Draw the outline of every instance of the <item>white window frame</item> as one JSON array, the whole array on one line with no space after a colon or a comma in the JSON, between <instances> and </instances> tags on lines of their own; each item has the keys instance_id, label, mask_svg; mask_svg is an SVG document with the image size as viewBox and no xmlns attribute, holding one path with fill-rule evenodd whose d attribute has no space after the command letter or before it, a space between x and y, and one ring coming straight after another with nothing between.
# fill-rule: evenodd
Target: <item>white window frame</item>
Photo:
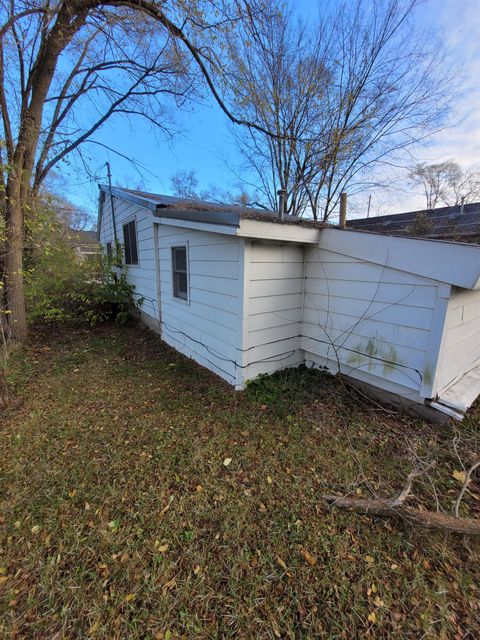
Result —
<instances>
[{"instance_id":1,"label":"white window frame","mask_svg":"<svg viewBox=\"0 0 480 640\"><path fill-rule=\"evenodd\" d=\"M190 304L190 272L189 265L190 267L189 254L189 244L190 243L186 242L182 244L171 245L170 250L171 271L172 291L172 299L176 302L183 304ZM187 297L185 298L175 295L175 280L174 259L174 249L185 249L186 257L186 271L185 271L187 279Z\"/></svg>"}]
</instances>

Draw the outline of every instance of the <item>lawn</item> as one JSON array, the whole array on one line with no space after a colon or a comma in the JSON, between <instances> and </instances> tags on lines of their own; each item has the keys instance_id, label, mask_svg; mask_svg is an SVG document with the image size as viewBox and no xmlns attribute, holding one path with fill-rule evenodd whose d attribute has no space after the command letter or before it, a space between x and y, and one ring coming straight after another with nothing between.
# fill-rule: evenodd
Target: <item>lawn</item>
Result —
<instances>
[{"instance_id":1,"label":"lawn","mask_svg":"<svg viewBox=\"0 0 480 640\"><path fill-rule=\"evenodd\" d=\"M391 494L401 486L415 456L439 460L432 475L442 508L449 509L461 485L455 475L461 469L452 444L455 431L380 411L329 376L305 370L280 374L237 394L215 376L162 344L155 335L141 328L107 325L94 329L50 329L33 335L30 346L12 355L10 377L20 400L1 418L0 595L0 637L33 639L90 638L114 639L249 638L421 638L480 638L480 544L474 539L417 529L401 521L374 519L326 507L322 493ZM478 446L479 409L459 427L456 449ZM480 493L474 485L467 492L462 515L480 515ZM433 484L426 478L415 487L421 505L435 506Z\"/></svg>"}]
</instances>

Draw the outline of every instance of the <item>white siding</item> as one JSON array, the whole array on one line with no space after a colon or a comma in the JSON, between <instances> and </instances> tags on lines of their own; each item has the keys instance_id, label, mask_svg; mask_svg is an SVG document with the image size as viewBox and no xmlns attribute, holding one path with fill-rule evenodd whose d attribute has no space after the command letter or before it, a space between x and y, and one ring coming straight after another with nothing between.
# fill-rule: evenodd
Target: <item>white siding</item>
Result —
<instances>
[{"instance_id":1,"label":"white siding","mask_svg":"<svg viewBox=\"0 0 480 640\"><path fill-rule=\"evenodd\" d=\"M305 359L300 348L301 318L303 291L304 248L296 245L253 242L246 244L245 254L244 325L244 380L252 379L261 373L271 373L282 368L299 365Z\"/></svg>"},{"instance_id":2,"label":"white siding","mask_svg":"<svg viewBox=\"0 0 480 640\"><path fill-rule=\"evenodd\" d=\"M476 365L480 365L480 290L468 290L455 288L449 301L448 305L437 374L435 381L435 389L439 393L451 386Z\"/></svg>"},{"instance_id":3,"label":"white siding","mask_svg":"<svg viewBox=\"0 0 480 640\"><path fill-rule=\"evenodd\" d=\"M118 241L123 245L123 225L134 218L136 222L138 257L139 264L127 266L127 281L135 286L134 295L138 298L143 298L141 310L154 319L158 318L155 257L153 230L152 222L153 216L151 211L122 199L114 197L114 205L116 228ZM107 193L103 205L100 233L100 242L104 246L110 241L114 247L114 237L110 201L110 196Z\"/></svg>"},{"instance_id":4,"label":"white siding","mask_svg":"<svg viewBox=\"0 0 480 640\"><path fill-rule=\"evenodd\" d=\"M238 364L241 360L241 284L243 277L243 263L240 250L241 241L236 237L201 231L192 230L161 224L158 228L160 274L162 337L167 343L216 373L232 384L237 384ZM172 278L171 247L188 244L189 276L189 302L173 297Z\"/></svg>"},{"instance_id":5,"label":"white siding","mask_svg":"<svg viewBox=\"0 0 480 640\"><path fill-rule=\"evenodd\" d=\"M306 277L305 281L302 346L307 365L326 366L335 372L340 367L342 373L418 400L424 377L432 323L438 289L436 282L381 265L371 263L321 248L309 248L307 252Z\"/></svg>"}]
</instances>

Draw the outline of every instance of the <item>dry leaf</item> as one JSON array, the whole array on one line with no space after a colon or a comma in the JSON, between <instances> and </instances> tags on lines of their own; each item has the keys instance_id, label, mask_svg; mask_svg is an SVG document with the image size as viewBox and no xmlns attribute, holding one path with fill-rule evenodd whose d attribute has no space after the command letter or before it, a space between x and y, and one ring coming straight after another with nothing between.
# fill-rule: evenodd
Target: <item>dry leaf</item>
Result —
<instances>
[{"instance_id":1,"label":"dry leaf","mask_svg":"<svg viewBox=\"0 0 480 640\"><path fill-rule=\"evenodd\" d=\"M131 593L132 594L128 594L125 598L125 601L128 602L132 601L135 597L135 594Z\"/></svg>"},{"instance_id":2,"label":"dry leaf","mask_svg":"<svg viewBox=\"0 0 480 640\"><path fill-rule=\"evenodd\" d=\"M368 621L375 623L377 619L376 616L375 612L371 612L368 616Z\"/></svg>"},{"instance_id":3,"label":"dry leaf","mask_svg":"<svg viewBox=\"0 0 480 640\"><path fill-rule=\"evenodd\" d=\"M287 566L285 562L278 556L276 558L277 563L283 570L287 571Z\"/></svg>"},{"instance_id":4,"label":"dry leaf","mask_svg":"<svg viewBox=\"0 0 480 640\"><path fill-rule=\"evenodd\" d=\"M272 484L273 480L272 480L271 476L267 476L267 482L268 484Z\"/></svg>"},{"instance_id":5,"label":"dry leaf","mask_svg":"<svg viewBox=\"0 0 480 640\"><path fill-rule=\"evenodd\" d=\"M164 595L165 595L168 590L175 588L176 584L176 580L177 579L173 578L172 579L163 585L162 591Z\"/></svg>"},{"instance_id":6,"label":"dry leaf","mask_svg":"<svg viewBox=\"0 0 480 640\"><path fill-rule=\"evenodd\" d=\"M194 575L198 575L200 573L201 569L200 565L196 564L193 570Z\"/></svg>"},{"instance_id":7,"label":"dry leaf","mask_svg":"<svg viewBox=\"0 0 480 640\"><path fill-rule=\"evenodd\" d=\"M36 534L39 533L41 527L38 525L36 525L31 528L31 532L32 534Z\"/></svg>"},{"instance_id":8,"label":"dry leaf","mask_svg":"<svg viewBox=\"0 0 480 640\"><path fill-rule=\"evenodd\" d=\"M7 576L0 576L0 584L2 584L6 582L9 578L8 574Z\"/></svg>"},{"instance_id":9,"label":"dry leaf","mask_svg":"<svg viewBox=\"0 0 480 640\"><path fill-rule=\"evenodd\" d=\"M300 552L303 557L311 566L315 565L317 561L306 549L302 548L301 547Z\"/></svg>"},{"instance_id":10,"label":"dry leaf","mask_svg":"<svg viewBox=\"0 0 480 640\"><path fill-rule=\"evenodd\" d=\"M167 542L166 544L158 545L157 547L157 551L160 553L164 553L168 550L169 546L169 545Z\"/></svg>"},{"instance_id":11,"label":"dry leaf","mask_svg":"<svg viewBox=\"0 0 480 640\"><path fill-rule=\"evenodd\" d=\"M223 462L223 465L226 466L230 465L230 464L232 461L232 459L230 458L225 458Z\"/></svg>"},{"instance_id":12,"label":"dry leaf","mask_svg":"<svg viewBox=\"0 0 480 640\"><path fill-rule=\"evenodd\" d=\"M463 471L454 470L452 474L453 478L454 478L459 482L462 484L465 483L466 477L466 473Z\"/></svg>"},{"instance_id":13,"label":"dry leaf","mask_svg":"<svg viewBox=\"0 0 480 640\"><path fill-rule=\"evenodd\" d=\"M369 564L373 564L375 560L374 559L372 556L368 555L366 556L365 557L365 561Z\"/></svg>"}]
</instances>

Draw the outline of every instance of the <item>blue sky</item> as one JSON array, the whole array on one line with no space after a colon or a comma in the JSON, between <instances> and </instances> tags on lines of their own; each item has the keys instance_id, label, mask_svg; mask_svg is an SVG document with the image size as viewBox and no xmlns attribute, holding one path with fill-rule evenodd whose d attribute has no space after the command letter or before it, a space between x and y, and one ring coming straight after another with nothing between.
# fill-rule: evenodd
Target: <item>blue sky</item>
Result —
<instances>
[{"instance_id":1,"label":"blue sky","mask_svg":"<svg viewBox=\"0 0 480 640\"><path fill-rule=\"evenodd\" d=\"M114 120L97 133L97 139L140 163L142 167L140 173L126 160L93 144L88 147L89 164L102 180L106 182L106 171L99 167L109 159L111 165L114 184L164 193L169 193L169 177L179 169L196 170L201 188L208 188L211 183L223 189L232 189L238 181L232 168L245 178L246 174L231 135L231 125L212 100L176 115L178 131L169 142L153 133L150 126L138 119L132 121ZM436 162L453 158L466 167L480 166L480 33L480 0L427 0L416 15L419 23L439 30L450 53L446 62L453 73L459 77L458 90L453 101L450 126L435 135L428 145L412 149L416 161ZM372 197L372 214L392 213L424 207L422 194L408 187L404 190L387 193L375 193ZM64 192L73 202L94 212L96 208L97 187L95 182L73 168L69 171L62 171ZM296 10L304 17L314 16L318 10L318 0L302 0L295 4ZM363 202L356 202L355 210L362 216Z\"/></svg>"}]
</instances>

